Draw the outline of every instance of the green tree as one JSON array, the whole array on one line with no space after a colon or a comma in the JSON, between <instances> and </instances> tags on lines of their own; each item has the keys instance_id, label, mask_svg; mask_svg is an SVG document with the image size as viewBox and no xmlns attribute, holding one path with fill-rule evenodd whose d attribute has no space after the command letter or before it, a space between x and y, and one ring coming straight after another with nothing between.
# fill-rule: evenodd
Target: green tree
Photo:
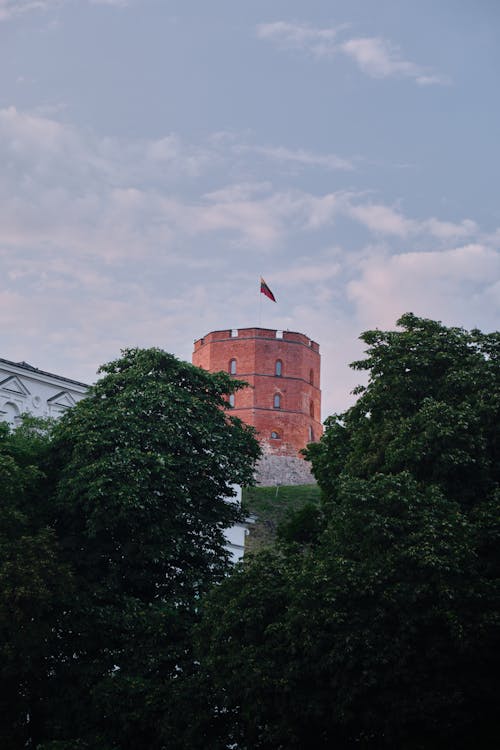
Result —
<instances>
[{"instance_id":1,"label":"green tree","mask_svg":"<svg viewBox=\"0 0 500 750\"><path fill-rule=\"evenodd\" d=\"M368 385L358 388L359 398L352 408L327 420L324 438L307 450L323 493L322 519L317 518L317 539L288 527L284 548L250 560L208 597L199 634L199 656L210 697L199 716L198 733L210 738L214 747L250 748L353 747L404 749L488 747L499 739L496 705L498 682L498 538L500 386L500 334L471 333L407 314L399 320L399 331L369 331L361 337L368 345L367 358L353 366L369 373Z\"/></svg>"},{"instance_id":2,"label":"green tree","mask_svg":"<svg viewBox=\"0 0 500 750\"><path fill-rule=\"evenodd\" d=\"M242 385L222 373L213 375L180 361L161 350L126 350L121 358L101 368L102 377L88 395L55 425L49 451L42 461L45 523L56 546L58 564L69 570L73 595L61 597L57 614L57 649L50 652L40 678L50 702L38 727L27 738L33 747L106 749L176 747L177 725L187 719L176 712L183 676L193 668L189 633L198 616L199 598L229 570L223 531L239 517L240 510L227 499L233 494L232 484L252 482L253 465L259 450L251 429L226 412L227 397ZM36 513L36 497L25 512Z\"/></svg>"},{"instance_id":3,"label":"green tree","mask_svg":"<svg viewBox=\"0 0 500 750\"><path fill-rule=\"evenodd\" d=\"M335 502L337 481L344 476L371 477L377 472L394 474L408 470L418 481L439 486L447 496L455 499L465 508L471 508L491 497L498 485L500 471L498 457L500 431L499 410L500 333L484 334L476 330L469 332L456 328L448 328L437 322L406 314L397 322L402 330L385 332L377 330L365 332L360 338L368 345L366 358L352 364L353 369L369 372L369 384L355 389L360 398L346 413L327 418L324 439L318 444L310 446L308 456L313 462L315 475L329 500Z\"/></svg>"},{"instance_id":4,"label":"green tree","mask_svg":"<svg viewBox=\"0 0 500 750\"><path fill-rule=\"evenodd\" d=\"M51 423L27 417L14 432L4 423L0 424L0 678L2 688L0 695L0 712L3 718L0 724L0 743L3 748L14 750L25 746L30 736L37 733L41 717L46 709L49 698L44 678L49 662L54 659L58 650L58 615L72 588L72 580L68 566L60 561L56 534L47 521L46 478L41 468L49 447Z\"/></svg>"}]
</instances>

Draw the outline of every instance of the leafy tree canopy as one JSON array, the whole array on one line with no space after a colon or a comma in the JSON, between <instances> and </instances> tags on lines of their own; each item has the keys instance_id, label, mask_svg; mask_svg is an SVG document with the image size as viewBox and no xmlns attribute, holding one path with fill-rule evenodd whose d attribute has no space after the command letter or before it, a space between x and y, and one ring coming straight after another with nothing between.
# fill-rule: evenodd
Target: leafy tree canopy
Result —
<instances>
[{"instance_id":1,"label":"leafy tree canopy","mask_svg":"<svg viewBox=\"0 0 500 750\"><path fill-rule=\"evenodd\" d=\"M415 750L493 746L499 738L496 705L498 678L498 523L499 479L500 335L468 332L408 314L399 319L397 331L369 331L361 337L368 344L367 358L352 365L370 376L354 407L329 419L321 442L309 446L308 455L323 493L322 520L316 515L305 531L290 524L284 531L282 548L249 561L210 595L199 634L200 673L210 688L209 698L199 711L197 733L209 739L213 747L263 748L354 747Z\"/></svg>"},{"instance_id":2,"label":"leafy tree canopy","mask_svg":"<svg viewBox=\"0 0 500 750\"><path fill-rule=\"evenodd\" d=\"M498 486L500 469L498 459L500 429L499 412L500 333L484 334L477 330L468 332L458 328L448 328L435 321L419 318L409 313L398 320L401 331L367 331L360 337L368 346L365 359L353 363L352 368L369 373L368 385L356 388L359 397L355 405L345 413L327 418L324 440L309 447L308 457L313 461L314 472L328 500L335 502L338 483L342 476L370 477L378 472L390 474L408 470L417 481L439 486L447 496L452 497L464 507L471 507L485 500Z\"/></svg>"},{"instance_id":3,"label":"leafy tree canopy","mask_svg":"<svg viewBox=\"0 0 500 750\"><path fill-rule=\"evenodd\" d=\"M226 499L233 494L232 484L251 483L253 466L258 450L252 430L226 412L227 396L242 385L222 373L214 375L183 362L160 350L127 350L122 358L100 368L104 375L90 393L56 425L54 436L54 453L57 472L56 506L61 533L81 547L82 537L88 540L78 555L78 564L83 570L87 564L86 579L92 586L92 570L101 582L112 583L116 590L146 600L175 596L176 602L200 592L205 578L212 581L225 570L223 529L231 525L239 516L239 509ZM102 561L95 569L96 557Z\"/></svg>"},{"instance_id":4,"label":"leafy tree canopy","mask_svg":"<svg viewBox=\"0 0 500 750\"><path fill-rule=\"evenodd\" d=\"M250 483L259 448L252 431L225 410L228 395L242 385L223 373L212 375L159 350L129 349L119 359L101 368L102 377L89 393L54 426L46 441L38 430L26 432L3 433L0 475L2 495L8 498L0 533L0 584L9 596L13 586L13 560L23 586L14 601L24 619L21 633L6 625L5 647L10 659L2 665L12 687L9 721L1 723L2 747L82 748L103 750L173 747L172 728L182 720L173 708L181 676L192 668L190 633L203 593L229 570L223 531L239 517L239 509L228 500L234 483ZM13 620L0 611L0 627ZM33 643L36 628L41 640ZM22 665L19 680L15 672Z\"/></svg>"}]
</instances>

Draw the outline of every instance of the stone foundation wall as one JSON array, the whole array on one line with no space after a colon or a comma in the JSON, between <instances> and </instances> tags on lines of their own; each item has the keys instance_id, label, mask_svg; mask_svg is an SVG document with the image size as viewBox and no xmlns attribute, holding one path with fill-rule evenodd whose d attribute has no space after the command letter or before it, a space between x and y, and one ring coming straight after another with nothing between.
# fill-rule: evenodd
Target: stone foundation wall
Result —
<instances>
[{"instance_id":1,"label":"stone foundation wall","mask_svg":"<svg viewBox=\"0 0 500 750\"><path fill-rule=\"evenodd\" d=\"M268 453L259 458L255 474L257 484L261 486L292 485L315 484L315 480L311 472L309 463L302 458L287 456L279 456Z\"/></svg>"}]
</instances>

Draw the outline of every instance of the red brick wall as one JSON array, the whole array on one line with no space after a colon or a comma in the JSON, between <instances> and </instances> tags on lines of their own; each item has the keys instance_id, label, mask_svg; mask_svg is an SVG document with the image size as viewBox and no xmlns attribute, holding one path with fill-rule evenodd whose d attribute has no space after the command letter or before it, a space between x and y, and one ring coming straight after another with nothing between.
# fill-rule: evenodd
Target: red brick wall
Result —
<instances>
[{"instance_id":1,"label":"red brick wall","mask_svg":"<svg viewBox=\"0 0 500 750\"><path fill-rule=\"evenodd\" d=\"M320 366L319 345L303 334L286 331L279 337L274 329L246 328L237 331L225 330L212 332L195 342L192 362L213 373L222 370L229 372L231 359L236 359L236 378L246 381L250 386L235 394L234 414L257 429L259 438L267 444L274 454L295 455L310 442L309 431L312 430L314 440L318 440L322 433L321 415ZM277 377L275 369L277 359L282 361L282 375ZM274 395L280 395L280 408L274 408ZM278 439L270 438L273 431L279 435Z\"/></svg>"}]
</instances>

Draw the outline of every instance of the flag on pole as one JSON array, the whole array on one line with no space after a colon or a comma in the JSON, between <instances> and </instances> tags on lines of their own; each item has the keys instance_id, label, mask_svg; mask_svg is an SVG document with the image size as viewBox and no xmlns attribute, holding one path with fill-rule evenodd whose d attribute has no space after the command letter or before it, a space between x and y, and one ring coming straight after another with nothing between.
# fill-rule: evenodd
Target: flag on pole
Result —
<instances>
[{"instance_id":1,"label":"flag on pole","mask_svg":"<svg viewBox=\"0 0 500 750\"><path fill-rule=\"evenodd\" d=\"M260 292L269 298L271 301L276 302L275 296L274 295L265 281L261 276L260 281Z\"/></svg>"}]
</instances>

